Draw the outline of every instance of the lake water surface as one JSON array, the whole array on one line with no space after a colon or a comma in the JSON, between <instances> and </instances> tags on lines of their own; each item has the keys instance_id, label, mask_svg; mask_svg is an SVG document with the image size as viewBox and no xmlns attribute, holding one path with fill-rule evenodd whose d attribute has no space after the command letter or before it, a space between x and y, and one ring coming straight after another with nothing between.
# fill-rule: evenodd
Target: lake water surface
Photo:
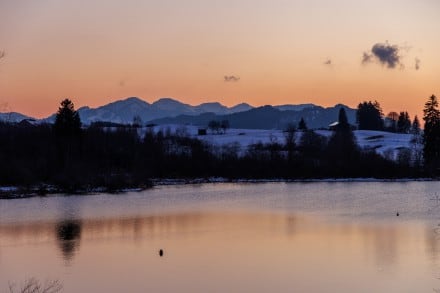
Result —
<instances>
[{"instance_id":1,"label":"lake water surface","mask_svg":"<svg viewBox=\"0 0 440 293\"><path fill-rule=\"evenodd\" d=\"M8 292L8 282L20 284L26 278L34 277L40 280L59 279L64 287L63 292L438 292L440 287L440 182L347 182L323 183L303 183L211 184L156 187L147 191L114 195L102 194L87 196L56 196L24 199L0 200L0 292ZM163 249L164 255L159 257L159 249Z\"/></svg>"}]
</instances>

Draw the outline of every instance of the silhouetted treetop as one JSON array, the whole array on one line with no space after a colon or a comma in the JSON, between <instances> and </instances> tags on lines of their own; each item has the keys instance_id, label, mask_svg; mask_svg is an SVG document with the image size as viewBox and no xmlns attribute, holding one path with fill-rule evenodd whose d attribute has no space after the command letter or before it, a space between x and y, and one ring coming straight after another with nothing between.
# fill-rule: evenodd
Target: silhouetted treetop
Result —
<instances>
[{"instance_id":1,"label":"silhouetted treetop","mask_svg":"<svg viewBox=\"0 0 440 293\"><path fill-rule=\"evenodd\" d=\"M421 127L417 114L414 118L413 123L412 121L411 132L414 133L420 133L421 129Z\"/></svg>"},{"instance_id":2,"label":"silhouetted treetop","mask_svg":"<svg viewBox=\"0 0 440 293\"><path fill-rule=\"evenodd\" d=\"M358 124L358 128L361 130L383 130L383 121L382 119L383 113L379 103L376 101L372 102L371 100L367 102L363 102L359 104L356 115L356 119Z\"/></svg>"},{"instance_id":3,"label":"silhouetted treetop","mask_svg":"<svg viewBox=\"0 0 440 293\"><path fill-rule=\"evenodd\" d=\"M303 117L301 117L301 119L298 125L298 129L301 130L306 130L308 129L305 121Z\"/></svg>"},{"instance_id":4,"label":"silhouetted treetop","mask_svg":"<svg viewBox=\"0 0 440 293\"><path fill-rule=\"evenodd\" d=\"M411 121L408 112L404 111L406 112L400 112L397 123L397 131L401 133L409 133L409 132L411 128Z\"/></svg>"},{"instance_id":5,"label":"silhouetted treetop","mask_svg":"<svg viewBox=\"0 0 440 293\"><path fill-rule=\"evenodd\" d=\"M423 109L424 115L423 120L425 121L424 136L424 153L425 165L432 171L439 172L438 168L440 168L440 112L438 109L438 101L436 96L432 95L425 104L424 111Z\"/></svg>"},{"instance_id":6,"label":"silhouetted treetop","mask_svg":"<svg viewBox=\"0 0 440 293\"><path fill-rule=\"evenodd\" d=\"M344 108L340 108L338 116L338 123L339 123L337 128L340 129L347 130L345 129L349 128L349 125L345 110Z\"/></svg>"},{"instance_id":7,"label":"silhouetted treetop","mask_svg":"<svg viewBox=\"0 0 440 293\"><path fill-rule=\"evenodd\" d=\"M72 101L68 99L62 101L57 113L54 126L55 133L59 136L70 136L79 134L81 127L81 123L80 118L78 112L74 109L74 105Z\"/></svg>"},{"instance_id":8,"label":"silhouetted treetop","mask_svg":"<svg viewBox=\"0 0 440 293\"><path fill-rule=\"evenodd\" d=\"M354 135L350 127L344 108L341 108L339 112L338 119L338 124L328 142L328 155L339 163L344 162L348 162L358 155L358 146Z\"/></svg>"}]
</instances>

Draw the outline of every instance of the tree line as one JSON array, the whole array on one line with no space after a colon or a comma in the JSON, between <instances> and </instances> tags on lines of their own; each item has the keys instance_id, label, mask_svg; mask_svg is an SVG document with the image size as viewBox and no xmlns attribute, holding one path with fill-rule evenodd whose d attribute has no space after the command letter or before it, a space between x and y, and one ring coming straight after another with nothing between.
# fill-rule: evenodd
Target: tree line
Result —
<instances>
[{"instance_id":1,"label":"tree line","mask_svg":"<svg viewBox=\"0 0 440 293\"><path fill-rule=\"evenodd\" d=\"M358 125L358 130L373 130L394 132L401 133L411 133L412 130L416 129L420 129L420 122L417 116L415 116L413 121L412 121L407 111L401 111L398 113L394 111L389 112L385 117L378 101L364 101L358 105L356 115L356 121Z\"/></svg>"},{"instance_id":2,"label":"tree line","mask_svg":"<svg viewBox=\"0 0 440 293\"><path fill-rule=\"evenodd\" d=\"M31 125L25 122L17 124L0 123L0 185L42 186L42 193L46 184L67 192L88 191L98 187L104 187L108 190L118 190L129 187L147 187L151 185L150 178L204 178L216 176L232 179L248 179L269 178L291 179L361 177L392 178L426 176L425 170L405 159L396 161L379 155L373 150L362 150L357 144L352 130L348 123L344 109L340 109L338 126L329 138L322 136L311 130L298 130L293 125L284 131L284 141L278 141L274 138L267 143L254 143L243 149L236 143L220 146L215 146L190 136L184 131L158 130L149 129L143 136L139 135L139 128L131 126L107 127L96 125L81 128L81 121L70 100L63 100L59 109L54 124ZM425 150L432 152L437 159L429 162L438 164L438 153L431 150L439 146L427 144ZM427 128L440 126L429 120Z\"/></svg>"},{"instance_id":3,"label":"tree line","mask_svg":"<svg viewBox=\"0 0 440 293\"><path fill-rule=\"evenodd\" d=\"M410 149L401 149L396 157L378 155L373 149L361 149L357 143L351 127L348 122L344 109L340 109L337 125L330 137L325 137L307 128L303 120L300 131L295 125L290 125L284 132L283 142L273 138L267 143L257 142L243 149L237 142L221 146L215 146L191 136L184 129L155 131L150 127L141 136L139 126L105 126L97 124L82 128L79 116L70 100L62 101L54 124L31 125L25 121L17 124L0 122L0 185L41 186L43 192L46 185L68 192L87 191L97 187L104 187L108 190L117 190L130 187L151 187L151 178L196 178L221 177L229 179L259 179L264 178L297 179L363 177L390 178L435 176L439 174L440 154L440 114L436 97L432 95L425 106L424 114L425 126L424 136L418 135L418 142L423 144L423 152L418 154Z\"/></svg>"}]
</instances>

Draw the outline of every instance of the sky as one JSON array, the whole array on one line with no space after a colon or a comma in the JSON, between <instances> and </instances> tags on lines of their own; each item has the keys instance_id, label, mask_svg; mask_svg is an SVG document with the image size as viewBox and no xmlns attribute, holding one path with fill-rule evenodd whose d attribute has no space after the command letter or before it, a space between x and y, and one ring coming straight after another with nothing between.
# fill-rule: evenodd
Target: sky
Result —
<instances>
[{"instance_id":1,"label":"sky","mask_svg":"<svg viewBox=\"0 0 440 293\"><path fill-rule=\"evenodd\" d=\"M62 98L71 98L77 108L87 105L94 107L135 95L148 102L153 102L162 97L170 97L192 105L216 101L228 106L246 102L254 106L309 103L330 106L340 103L353 107L366 100L378 100L385 114L391 111L407 111L412 115L422 115L423 105L431 94L440 95L440 0L374 0L366 1L344 0L184 0L0 0L0 50L5 54L0 60L0 112L17 111L40 119L56 111Z\"/></svg>"}]
</instances>

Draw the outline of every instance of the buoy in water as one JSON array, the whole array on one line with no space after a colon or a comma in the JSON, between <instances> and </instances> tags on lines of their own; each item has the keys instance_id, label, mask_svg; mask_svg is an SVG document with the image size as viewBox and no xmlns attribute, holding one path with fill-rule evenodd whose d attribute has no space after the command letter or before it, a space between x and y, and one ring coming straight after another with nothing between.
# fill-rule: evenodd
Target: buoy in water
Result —
<instances>
[{"instance_id":1,"label":"buoy in water","mask_svg":"<svg viewBox=\"0 0 440 293\"><path fill-rule=\"evenodd\" d=\"M399 212L398 213L397 211L396 216L399 216Z\"/></svg>"},{"instance_id":2,"label":"buoy in water","mask_svg":"<svg viewBox=\"0 0 440 293\"><path fill-rule=\"evenodd\" d=\"M163 251L161 248L159 251L159 256L162 257L163 255Z\"/></svg>"}]
</instances>

